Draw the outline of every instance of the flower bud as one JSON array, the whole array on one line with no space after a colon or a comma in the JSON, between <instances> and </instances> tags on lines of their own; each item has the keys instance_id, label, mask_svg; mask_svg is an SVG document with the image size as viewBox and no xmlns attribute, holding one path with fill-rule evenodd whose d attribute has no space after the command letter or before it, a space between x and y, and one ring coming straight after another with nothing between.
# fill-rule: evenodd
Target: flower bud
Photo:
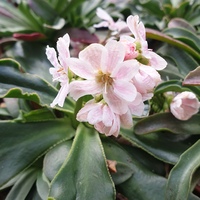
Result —
<instances>
[{"instance_id":1,"label":"flower bud","mask_svg":"<svg viewBox=\"0 0 200 200\"><path fill-rule=\"evenodd\" d=\"M193 116L194 114L198 113L200 104L195 94L191 92L186 91L177 95L172 101L170 105L170 108L171 112L177 119L182 120L187 120Z\"/></svg>"}]
</instances>

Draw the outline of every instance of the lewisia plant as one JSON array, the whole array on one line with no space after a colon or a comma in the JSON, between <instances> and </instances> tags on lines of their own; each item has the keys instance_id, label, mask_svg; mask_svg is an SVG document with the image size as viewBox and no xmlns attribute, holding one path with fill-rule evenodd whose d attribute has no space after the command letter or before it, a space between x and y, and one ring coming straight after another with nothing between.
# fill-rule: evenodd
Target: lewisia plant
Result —
<instances>
[{"instance_id":1,"label":"lewisia plant","mask_svg":"<svg viewBox=\"0 0 200 200\"><path fill-rule=\"evenodd\" d=\"M152 99L154 88L161 82L161 78L157 70L162 70L167 66L167 62L157 54L148 48L148 44L146 38L145 28L142 22L139 21L139 16L128 16L126 25L129 29L132 36L126 35L121 35L119 40L111 38L103 45L95 42L79 52L78 58L74 57L70 57L70 38L68 34L58 39L57 45L58 59L54 48L47 47L46 51L47 57L54 67L50 68L50 72L53 77L53 81L60 81L60 89L55 99L51 105L53 107L57 104L62 107L67 95L72 97L76 101L84 97L89 96L89 100L82 102L82 106L77 113L77 120L81 122L87 122L92 125L100 133L110 136L112 135L117 137L120 131L120 127L129 128L133 126L132 116L143 116L145 106L144 101Z\"/></svg>"}]
</instances>

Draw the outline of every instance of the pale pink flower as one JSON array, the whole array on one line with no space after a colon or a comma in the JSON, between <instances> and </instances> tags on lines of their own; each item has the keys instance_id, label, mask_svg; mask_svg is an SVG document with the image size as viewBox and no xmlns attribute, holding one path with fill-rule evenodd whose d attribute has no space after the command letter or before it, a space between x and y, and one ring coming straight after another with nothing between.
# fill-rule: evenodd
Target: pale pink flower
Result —
<instances>
[{"instance_id":1,"label":"pale pink flower","mask_svg":"<svg viewBox=\"0 0 200 200\"><path fill-rule=\"evenodd\" d=\"M133 38L129 36L121 36L120 40L126 47L126 51L125 60L128 59L136 59L143 64L148 65L156 69L156 70L160 70L164 69L167 65L167 62L160 56L151 50L148 49L148 44L146 40L146 33L145 28L143 23L139 21L139 17L138 15L132 16L132 15L127 18L127 24L130 30L134 36L134 38Z\"/></svg>"},{"instance_id":2,"label":"pale pink flower","mask_svg":"<svg viewBox=\"0 0 200 200\"><path fill-rule=\"evenodd\" d=\"M161 82L161 78L159 73L153 68L145 65L140 64L139 70L138 71L132 80L138 92L142 95L143 101L151 99L153 96L153 92L155 87Z\"/></svg>"},{"instance_id":3,"label":"pale pink flower","mask_svg":"<svg viewBox=\"0 0 200 200\"><path fill-rule=\"evenodd\" d=\"M97 8L97 9L96 13L98 17L105 21L103 21L99 23L94 25L95 28L107 27L112 31L114 31L114 34L121 33L119 32L123 31L125 32L129 30L128 29L127 25L125 21L119 20L115 22L111 16L104 10L101 8Z\"/></svg>"},{"instance_id":4,"label":"pale pink flower","mask_svg":"<svg viewBox=\"0 0 200 200\"><path fill-rule=\"evenodd\" d=\"M139 53L136 46L135 39L129 36L122 36L120 37L120 41L124 46L126 51L124 60L136 59L138 57Z\"/></svg>"},{"instance_id":5,"label":"pale pink flower","mask_svg":"<svg viewBox=\"0 0 200 200\"><path fill-rule=\"evenodd\" d=\"M187 120L193 116L194 114L198 113L200 105L200 104L195 94L191 92L186 91L181 93L176 96L175 97L172 101L170 105L170 110L171 112L177 119L182 120Z\"/></svg>"},{"instance_id":6,"label":"pale pink flower","mask_svg":"<svg viewBox=\"0 0 200 200\"><path fill-rule=\"evenodd\" d=\"M82 109L77 113L77 120L81 122L87 122L94 126L97 131L107 136L111 136L112 135L116 137L118 136L120 129L120 119L119 115L115 114L112 110L108 105L101 102L96 103L94 99L86 103Z\"/></svg>"},{"instance_id":7,"label":"pale pink flower","mask_svg":"<svg viewBox=\"0 0 200 200\"><path fill-rule=\"evenodd\" d=\"M70 70L84 80L77 80L70 83L70 95L76 100L82 96L87 95L102 95L102 97L112 110L117 114L125 114L128 110L128 103L133 101L136 97L137 93L135 86L133 85L131 81L138 70L138 62L135 60L130 60L124 61L125 51L124 46L119 42L111 40L104 46L100 44L92 44L79 53L79 59L71 58L70 63Z\"/></svg>"},{"instance_id":8,"label":"pale pink flower","mask_svg":"<svg viewBox=\"0 0 200 200\"><path fill-rule=\"evenodd\" d=\"M139 116L143 116L141 115L145 112L144 111L145 106L143 102L144 100L141 94L138 92L136 97L134 101L130 103L129 102L128 108L129 106L129 110L131 114L132 115Z\"/></svg>"},{"instance_id":9,"label":"pale pink flower","mask_svg":"<svg viewBox=\"0 0 200 200\"><path fill-rule=\"evenodd\" d=\"M68 71L68 60L70 56L69 49L69 47L70 39L68 34L63 35L65 36L59 38L57 42L57 45L58 57L57 59L57 54L54 48L47 46L46 51L47 58L48 58L51 63L54 67L50 68L49 70L53 77L53 81L57 81L60 82L61 87L58 93L58 94L54 100L51 104L51 107L53 107L57 104L62 107L64 103L66 97L68 93L69 88Z\"/></svg>"}]
</instances>

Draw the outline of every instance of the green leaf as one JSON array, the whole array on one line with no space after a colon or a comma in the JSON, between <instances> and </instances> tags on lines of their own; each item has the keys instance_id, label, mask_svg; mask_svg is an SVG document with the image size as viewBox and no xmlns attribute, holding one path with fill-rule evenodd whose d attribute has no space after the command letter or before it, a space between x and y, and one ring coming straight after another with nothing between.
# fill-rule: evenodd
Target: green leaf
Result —
<instances>
[{"instance_id":1,"label":"green leaf","mask_svg":"<svg viewBox=\"0 0 200 200\"><path fill-rule=\"evenodd\" d=\"M176 163L180 156L190 145L179 142L179 143L168 140L164 137L164 134L158 133L159 134L153 133L145 135L138 135L134 134L133 130L130 130L122 129L121 134L121 136L130 142L135 146L137 146L156 158L167 163L171 163L172 164Z\"/></svg>"},{"instance_id":2,"label":"green leaf","mask_svg":"<svg viewBox=\"0 0 200 200\"><path fill-rule=\"evenodd\" d=\"M129 199L134 199L143 200L149 199L149 195L153 199L157 200L161 200L164 195L164 188L166 183L166 179L156 174L151 171L137 160L134 153L130 151L128 152L121 146L115 142L108 138L103 138L103 144L105 151L107 159L113 160L117 162L116 166L117 172L112 174L113 180L116 181L117 186L117 190Z\"/></svg>"},{"instance_id":3,"label":"green leaf","mask_svg":"<svg viewBox=\"0 0 200 200\"><path fill-rule=\"evenodd\" d=\"M198 62L200 59L200 57L199 54L197 60L196 60L183 49L179 49L168 45L165 45L159 49L159 53L160 53L164 56L162 57L170 58L172 62L173 61L175 66L178 68L180 73L185 76L186 75L192 70L199 66Z\"/></svg>"},{"instance_id":4,"label":"green leaf","mask_svg":"<svg viewBox=\"0 0 200 200\"><path fill-rule=\"evenodd\" d=\"M115 192L114 185L112 181L106 165L105 157L102 146L101 141L98 134L94 129L90 129L86 128L83 124L80 124L77 130L75 138L70 152L63 165L56 176L53 180L50 188L49 199L64 200L69 199L67 200L82 199L104 199L108 200L115 199Z\"/></svg>"},{"instance_id":5,"label":"green leaf","mask_svg":"<svg viewBox=\"0 0 200 200\"><path fill-rule=\"evenodd\" d=\"M43 109L39 109L31 111L27 113L21 113L22 117L21 115L19 119L16 119L16 121L31 122L45 121L48 120L56 119L56 117L52 111L46 108L41 108Z\"/></svg>"},{"instance_id":6,"label":"green leaf","mask_svg":"<svg viewBox=\"0 0 200 200\"><path fill-rule=\"evenodd\" d=\"M134 173L136 170L134 165L132 164L134 163L130 163L131 158L129 154L124 151L117 143L108 138L106 138L102 137L102 142L106 156L107 159L112 161L116 161L116 168L117 172L115 173L111 173L114 183L117 185L122 183L129 179Z\"/></svg>"},{"instance_id":7,"label":"green leaf","mask_svg":"<svg viewBox=\"0 0 200 200\"><path fill-rule=\"evenodd\" d=\"M0 176L0 186L5 184L19 173L28 167L40 157L45 154L46 151L56 144L62 141L71 139L74 135L74 129L70 125L70 121L62 119L58 120L55 120L43 122L35 123L16 123L13 121L1 121L0 124L0 169L1 167Z\"/></svg>"},{"instance_id":8,"label":"green leaf","mask_svg":"<svg viewBox=\"0 0 200 200\"><path fill-rule=\"evenodd\" d=\"M151 116L145 118L139 121L134 127L134 129L135 133L141 135L150 133L155 132L166 131L177 134L193 135L197 134L198 136L200 133L200 125L199 123L200 119L200 115L194 115L193 117L186 121L182 121L177 119L170 113L158 113Z\"/></svg>"},{"instance_id":9,"label":"green leaf","mask_svg":"<svg viewBox=\"0 0 200 200\"><path fill-rule=\"evenodd\" d=\"M171 91L176 92L182 92L187 90L190 91L190 89L186 87L182 87L182 82L178 80L169 80L171 81L167 81L163 82L157 86L154 93L155 95Z\"/></svg>"},{"instance_id":10,"label":"green leaf","mask_svg":"<svg viewBox=\"0 0 200 200\"><path fill-rule=\"evenodd\" d=\"M165 81L159 84L156 88L154 93L155 95L162 94L166 92L175 92L179 93L185 91L191 91L195 93L195 94L200 96L200 89L197 87L187 85L183 86L183 82L182 82L178 80L172 80L168 81Z\"/></svg>"},{"instance_id":11,"label":"green leaf","mask_svg":"<svg viewBox=\"0 0 200 200\"><path fill-rule=\"evenodd\" d=\"M38 174L37 180L36 183L37 191L39 195L41 198L41 199L46 200L48 198L49 186L50 184L43 172L41 170Z\"/></svg>"},{"instance_id":12,"label":"green leaf","mask_svg":"<svg viewBox=\"0 0 200 200\"><path fill-rule=\"evenodd\" d=\"M9 192L6 198L6 200L25 200L27 195L30 191L37 177L37 175L38 171L34 169L28 169L16 182L12 188Z\"/></svg>"},{"instance_id":13,"label":"green leaf","mask_svg":"<svg viewBox=\"0 0 200 200\"><path fill-rule=\"evenodd\" d=\"M199 140L192 146L186 151L182 154L177 164L174 166L169 175L169 177L166 190L166 200L179 200L179 199L183 200L187 200L190 192L190 185L192 176L195 171L200 165L200 159L199 155L200 149L200 140Z\"/></svg>"},{"instance_id":14,"label":"green leaf","mask_svg":"<svg viewBox=\"0 0 200 200\"><path fill-rule=\"evenodd\" d=\"M200 41L199 37L192 32L184 28L177 27L175 28L168 28L164 30L164 33L173 37L174 38L179 40L183 42L196 50L197 52L200 51Z\"/></svg>"},{"instance_id":15,"label":"green leaf","mask_svg":"<svg viewBox=\"0 0 200 200\"><path fill-rule=\"evenodd\" d=\"M34 74L44 79L50 83L52 83L52 76L49 72L49 68L52 67L53 67L47 58L46 53L45 55L46 48L47 47L43 45L35 42L32 42L30 45L30 42L25 42L17 41L10 49L6 51L6 56L9 57L13 58L15 60L20 63L21 68L27 73Z\"/></svg>"},{"instance_id":16,"label":"green leaf","mask_svg":"<svg viewBox=\"0 0 200 200\"><path fill-rule=\"evenodd\" d=\"M191 55L198 60L200 59L200 57L199 52L196 51L188 45L167 35L158 31L152 29L146 28L146 32L147 38L149 38L161 41L169 44L175 46L173 47L177 47L185 51ZM170 53L170 49L169 51L166 52L169 53ZM181 58L183 57L182 55Z\"/></svg>"},{"instance_id":17,"label":"green leaf","mask_svg":"<svg viewBox=\"0 0 200 200\"><path fill-rule=\"evenodd\" d=\"M57 93L56 89L47 82L41 78L36 75L32 75L27 73L21 73L19 64L13 60L9 59L2 59L0 62L0 98L9 97L19 98L23 98L28 100L33 101L43 106L49 106L52 101L56 97ZM68 98L66 98L65 104L63 108L57 107L58 109L63 110L68 112L72 112L73 110L73 102Z\"/></svg>"},{"instance_id":18,"label":"green leaf","mask_svg":"<svg viewBox=\"0 0 200 200\"><path fill-rule=\"evenodd\" d=\"M43 169L44 173L50 182L51 181L52 181L55 176L61 167L65 160L71 148L72 144L72 140L67 140L69 141L65 141L57 145L53 148L46 154L44 158Z\"/></svg>"},{"instance_id":19,"label":"green leaf","mask_svg":"<svg viewBox=\"0 0 200 200\"><path fill-rule=\"evenodd\" d=\"M37 15L50 22L54 21L57 16L58 16L56 12L51 5L50 2L46 1L36 0L27 0L28 4L30 7Z\"/></svg>"}]
</instances>

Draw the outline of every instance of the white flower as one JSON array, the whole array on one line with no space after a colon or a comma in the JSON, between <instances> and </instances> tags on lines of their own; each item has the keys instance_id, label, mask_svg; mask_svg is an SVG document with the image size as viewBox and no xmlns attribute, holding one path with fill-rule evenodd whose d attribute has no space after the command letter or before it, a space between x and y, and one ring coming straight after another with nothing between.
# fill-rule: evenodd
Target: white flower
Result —
<instances>
[{"instance_id":1,"label":"white flower","mask_svg":"<svg viewBox=\"0 0 200 200\"><path fill-rule=\"evenodd\" d=\"M121 32L122 31L126 32L128 29L127 25L125 21L119 20L115 22L111 16L104 10L101 8L97 8L97 9L96 13L98 17L102 19L103 21L99 23L94 25L95 28L108 27L112 32L113 30L113 34L116 34Z\"/></svg>"},{"instance_id":2,"label":"white flower","mask_svg":"<svg viewBox=\"0 0 200 200\"><path fill-rule=\"evenodd\" d=\"M57 54L54 48L47 46L46 51L47 58L48 58L51 63L54 67L50 68L49 70L53 77L53 81L57 81L60 82L61 87L58 93L58 94L54 100L51 105L51 107L53 107L57 104L62 107L69 90L68 68L68 60L70 57L69 49L70 39L68 34L63 35L65 36L59 38L57 42L57 45L58 57L57 59Z\"/></svg>"}]
</instances>

